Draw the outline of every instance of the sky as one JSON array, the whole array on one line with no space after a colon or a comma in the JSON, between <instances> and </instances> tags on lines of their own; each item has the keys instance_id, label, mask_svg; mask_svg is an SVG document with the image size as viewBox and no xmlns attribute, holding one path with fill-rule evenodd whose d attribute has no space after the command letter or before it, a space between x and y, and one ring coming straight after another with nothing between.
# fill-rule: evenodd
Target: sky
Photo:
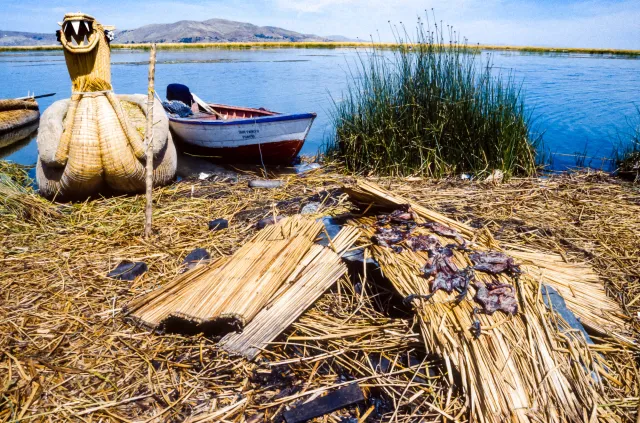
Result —
<instances>
[{"instance_id":1,"label":"sky","mask_svg":"<svg viewBox=\"0 0 640 423\"><path fill-rule=\"evenodd\" d=\"M414 28L418 16L434 13L437 20L453 27L457 34L471 43L565 47L640 49L640 0L411 0L247 0L231 2L227 0L90 0L0 0L0 29L33 32L53 32L58 28L56 24L66 12L83 12L94 16L104 24L114 25L119 29L131 29L151 23L169 23L181 20L202 20L220 18L280 27L300 32L321 35L342 35L354 39L384 41L394 41L390 24Z\"/></svg>"}]
</instances>

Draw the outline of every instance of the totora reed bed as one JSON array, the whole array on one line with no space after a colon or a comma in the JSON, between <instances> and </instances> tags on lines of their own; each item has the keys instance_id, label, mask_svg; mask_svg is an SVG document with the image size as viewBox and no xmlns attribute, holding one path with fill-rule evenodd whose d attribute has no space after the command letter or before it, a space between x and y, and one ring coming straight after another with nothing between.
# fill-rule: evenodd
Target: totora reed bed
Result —
<instances>
[{"instance_id":1,"label":"totora reed bed","mask_svg":"<svg viewBox=\"0 0 640 423\"><path fill-rule=\"evenodd\" d=\"M425 23L419 19L414 36L403 27L398 30L396 37L400 47L388 55L375 47L363 54L351 72L346 94L335 100L332 115L335 132L325 145L326 154L343 161L349 171L363 175L418 176L441 177L470 172L481 175L497 168L506 175L530 176L536 173L538 152L543 136L534 129L530 110L526 109L520 84L509 75L502 75L466 41L460 42L456 33L430 21L428 15Z\"/></svg>"},{"instance_id":2,"label":"totora reed bed","mask_svg":"<svg viewBox=\"0 0 640 423\"><path fill-rule=\"evenodd\" d=\"M355 182L336 169L326 169L304 176L280 175L284 186L269 191L248 189L246 181L254 176L246 172L237 178L209 180L186 180L154 190L154 235L149 239L143 239L144 197L138 196L117 197L76 203L54 204L41 199L30 187L24 169L0 161L0 301L0 421L247 422L281 421L284 410L356 381L368 397L364 406L344 408L314 422L398 421L409 422L471 420L459 385L447 382L458 377L434 351L426 351L418 319L397 298L392 288L374 282L369 268L337 282L263 352L256 362L228 354L210 336L152 332L123 318L123 306L174 280L183 269L183 258L195 248L206 248L214 259L233 253L256 234L255 223L271 215L294 215L311 202L321 204L315 216L351 214L358 219L363 211L352 204L342 187ZM613 179L602 173L585 172L545 178L512 178L506 184L412 178L374 178L380 186L474 228L487 228L501 244L517 245L559 255L568 263L588 262L605 286L607 295L620 305L631 337L640 341L640 193L637 185ZM585 421L637 422L639 417L640 379L637 349L591 332L596 343L589 348L592 355L607 354L609 375L593 398L605 395L612 400L608 404L597 403L584 417ZM122 260L145 261L150 270L130 282L105 277ZM208 221L218 218L229 219L228 229L208 231Z\"/></svg>"}]
</instances>

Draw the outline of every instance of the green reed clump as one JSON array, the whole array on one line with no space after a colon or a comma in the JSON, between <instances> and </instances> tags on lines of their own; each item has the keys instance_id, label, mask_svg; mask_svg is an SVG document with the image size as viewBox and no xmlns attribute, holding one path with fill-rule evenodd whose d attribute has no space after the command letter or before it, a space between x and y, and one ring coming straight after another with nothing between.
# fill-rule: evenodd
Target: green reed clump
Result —
<instances>
[{"instance_id":1,"label":"green reed clump","mask_svg":"<svg viewBox=\"0 0 640 423\"><path fill-rule=\"evenodd\" d=\"M341 101L334 102L333 118L336 132L325 147L325 154L343 160L349 171L361 173L376 173L386 175L422 175L440 177L461 172L486 173L498 168L507 175L530 175L536 171L536 147L541 138L532 136L530 115L525 111L520 88L511 77L503 78L494 74L490 60L483 61L478 49L457 41L455 32L450 29L448 34L451 41L445 43L441 26L435 25L433 29L419 21L416 41L408 42L406 33L401 37L396 33L398 43L403 47L391 52L383 52L374 47L359 58L356 71L351 74L348 90Z\"/></svg>"},{"instance_id":2,"label":"green reed clump","mask_svg":"<svg viewBox=\"0 0 640 423\"><path fill-rule=\"evenodd\" d=\"M620 147L614 153L615 162L616 162L617 173L622 176L627 178L632 179L636 182L640 181L640 107L637 107L637 118L635 122L631 124L632 130L627 139L622 142Z\"/></svg>"}]
</instances>

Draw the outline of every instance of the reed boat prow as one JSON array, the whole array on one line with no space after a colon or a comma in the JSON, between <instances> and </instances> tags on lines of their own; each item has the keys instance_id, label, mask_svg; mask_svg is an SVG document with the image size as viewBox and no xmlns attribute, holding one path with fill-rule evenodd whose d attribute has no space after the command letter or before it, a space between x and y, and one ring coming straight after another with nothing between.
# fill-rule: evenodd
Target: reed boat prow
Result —
<instances>
[{"instance_id":1,"label":"reed boat prow","mask_svg":"<svg viewBox=\"0 0 640 423\"><path fill-rule=\"evenodd\" d=\"M8 147L16 142L21 140L33 133L37 129L40 116L38 104L34 98L25 98L23 99L8 99L6 100L0 99L0 148Z\"/></svg>"},{"instance_id":2,"label":"reed boat prow","mask_svg":"<svg viewBox=\"0 0 640 423\"><path fill-rule=\"evenodd\" d=\"M317 115L313 113L284 114L262 108L252 108L210 103L193 106L196 111L192 116L184 117L169 115L170 127L175 139L181 142L185 149L233 162L280 164L290 164L300 152L314 120Z\"/></svg>"}]
</instances>

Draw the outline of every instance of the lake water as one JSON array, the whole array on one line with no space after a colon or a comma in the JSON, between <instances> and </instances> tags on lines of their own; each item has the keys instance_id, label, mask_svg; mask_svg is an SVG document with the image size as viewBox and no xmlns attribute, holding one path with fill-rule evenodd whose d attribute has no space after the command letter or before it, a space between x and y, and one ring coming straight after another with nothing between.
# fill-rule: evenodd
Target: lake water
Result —
<instances>
[{"instance_id":1,"label":"lake water","mask_svg":"<svg viewBox=\"0 0 640 423\"><path fill-rule=\"evenodd\" d=\"M640 105L640 59L579 55L537 55L509 52L492 52L494 66L504 74L512 73L522 83L528 105L534 114L537 128L544 132L545 147L553 154L553 168L560 169L575 165L575 158L568 156L583 152L594 160L587 159L586 164L595 167L602 166L602 157L610 157L620 134L630 132L630 120L637 119L636 105ZM338 101L347 84L349 65L353 66L358 54L354 49L270 49L266 50L201 50L159 51L156 72L156 88L163 97L166 85L173 82L184 83L202 98L212 102L253 107L261 107L282 112L317 112L317 117L301 154L313 155L332 131L330 116L332 98ZM18 53L0 53L0 99L24 96L29 91L39 94L56 92L56 96L39 100L41 112L53 102L70 96L71 86L62 52L22 52ZM148 65L148 52L132 50L113 50L112 55L112 82L116 93L146 93ZM34 164L37 157L37 146L34 138L0 151L0 157L27 165Z\"/></svg>"}]
</instances>

